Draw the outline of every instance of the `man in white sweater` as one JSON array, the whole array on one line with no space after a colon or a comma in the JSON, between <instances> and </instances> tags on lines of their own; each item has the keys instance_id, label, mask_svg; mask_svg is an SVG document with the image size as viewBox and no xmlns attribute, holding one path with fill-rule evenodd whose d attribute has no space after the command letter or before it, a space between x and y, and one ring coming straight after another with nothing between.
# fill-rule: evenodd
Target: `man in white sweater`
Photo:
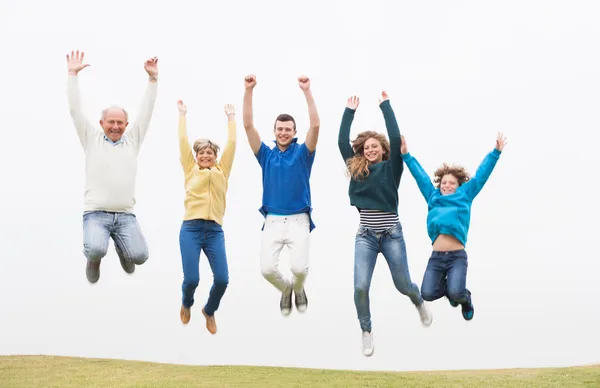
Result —
<instances>
[{"instance_id":1,"label":"man in white sweater","mask_svg":"<svg viewBox=\"0 0 600 388\"><path fill-rule=\"evenodd\" d=\"M85 153L86 165L86 185L84 197L83 230L83 252L87 259L86 274L89 283L95 283L99 280L101 259L106 255L110 238L112 238L122 267L126 273L131 274L135 271L135 265L141 265L149 258L148 246L134 213L135 197L135 183L137 171L137 158L140 147L148 130L157 94L157 58L150 58L143 65L150 78L136 120L129 126L127 111L119 107L110 107L102 111L100 122L101 131L82 113L77 73L90 65L83 63L84 52L72 52L67 56L68 72L68 99L71 115L78 136Z\"/></svg>"}]
</instances>

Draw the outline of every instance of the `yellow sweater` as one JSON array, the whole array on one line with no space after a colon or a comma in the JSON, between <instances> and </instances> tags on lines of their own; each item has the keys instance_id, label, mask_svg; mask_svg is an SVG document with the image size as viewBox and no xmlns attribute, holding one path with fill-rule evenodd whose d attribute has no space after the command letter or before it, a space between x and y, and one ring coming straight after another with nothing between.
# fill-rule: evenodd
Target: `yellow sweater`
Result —
<instances>
[{"instance_id":1,"label":"yellow sweater","mask_svg":"<svg viewBox=\"0 0 600 388\"><path fill-rule=\"evenodd\" d=\"M228 139L219 160L212 169L200 168L197 164L188 140L185 116L179 116L179 131L180 161L184 171L185 181L184 185L186 193L184 203L185 209L184 220L198 219L211 220L223 226L223 219L226 207L226 194L228 186L228 181L234 158L236 143L236 121L228 121Z\"/></svg>"}]
</instances>

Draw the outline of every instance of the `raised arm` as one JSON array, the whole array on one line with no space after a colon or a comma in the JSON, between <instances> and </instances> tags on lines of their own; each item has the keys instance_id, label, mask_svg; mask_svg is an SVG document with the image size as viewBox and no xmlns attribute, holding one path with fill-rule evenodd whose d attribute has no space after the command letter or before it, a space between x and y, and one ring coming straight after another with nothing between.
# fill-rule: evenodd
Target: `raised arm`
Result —
<instances>
[{"instance_id":1,"label":"raised arm","mask_svg":"<svg viewBox=\"0 0 600 388\"><path fill-rule=\"evenodd\" d=\"M89 139L93 136L95 129L90 121L84 116L81 106L81 100L78 82L78 72L90 65L88 64L83 64L84 52L75 51L71 51L71 54L66 54L68 69L67 92L70 114L72 118L78 137L83 148L86 149Z\"/></svg>"},{"instance_id":2,"label":"raised arm","mask_svg":"<svg viewBox=\"0 0 600 388\"><path fill-rule=\"evenodd\" d=\"M470 198L473 199L477 196L487 181L493 170L497 162L506 143L506 139L500 132L497 137L495 148L490 152L486 156L478 168L475 175L467 182L463 185Z\"/></svg>"},{"instance_id":3,"label":"raised arm","mask_svg":"<svg viewBox=\"0 0 600 388\"><path fill-rule=\"evenodd\" d=\"M157 63L158 59L155 57L147 60L144 64L144 68L148 74L149 78L146 90L139 109L138 114L129 131L132 141L139 147L145 139L150 123L157 94L157 82L158 70Z\"/></svg>"},{"instance_id":4,"label":"raised arm","mask_svg":"<svg viewBox=\"0 0 600 388\"><path fill-rule=\"evenodd\" d=\"M380 102L380 109L382 110L388 134L390 145L390 160L397 183L398 182L403 171L403 163L402 156L400 152L401 142L401 136L398 124L393 110L390 103L387 93L383 90Z\"/></svg>"},{"instance_id":5,"label":"raised arm","mask_svg":"<svg viewBox=\"0 0 600 388\"><path fill-rule=\"evenodd\" d=\"M224 109L228 119L228 138L221 157L220 164L223 170L223 172L226 178L229 178L233 163L235 154L237 138L236 131L235 111L235 107L231 104L227 104Z\"/></svg>"},{"instance_id":6,"label":"raised arm","mask_svg":"<svg viewBox=\"0 0 600 388\"><path fill-rule=\"evenodd\" d=\"M350 135L351 127L355 114L360 102L359 97L355 96L351 96L347 101L347 105L345 109L343 114L342 119L340 126L338 138L338 147L343 158L345 163L349 158L354 157L354 152L350 143Z\"/></svg>"},{"instance_id":7,"label":"raised arm","mask_svg":"<svg viewBox=\"0 0 600 388\"><path fill-rule=\"evenodd\" d=\"M428 201L436 189L425 171L416 159L409 153L406 141L403 135L401 138L401 153L404 161L407 165L411 174L415 179L419 189L426 201Z\"/></svg>"},{"instance_id":8,"label":"raised arm","mask_svg":"<svg viewBox=\"0 0 600 388\"><path fill-rule=\"evenodd\" d=\"M245 91L243 103L243 123L248 141L253 153L256 155L260 149L261 145L261 140L258 132L254 126L253 119L253 89L256 85L257 81L255 75L248 75L245 79Z\"/></svg>"},{"instance_id":9,"label":"raised arm","mask_svg":"<svg viewBox=\"0 0 600 388\"><path fill-rule=\"evenodd\" d=\"M192 170L195 164L195 159L191 147L190 148L187 132L186 118L187 108L184 104L183 101L179 100L177 106L178 104L179 116L178 135L180 154L180 162L184 171L186 175Z\"/></svg>"},{"instance_id":10,"label":"raised arm","mask_svg":"<svg viewBox=\"0 0 600 388\"><path fill-rule=\"evenodd\" d=\"M304 93L308 107L309 116L309 120L310 126L306 136L305 144L310 153L313 153L316 149L318 141L320 125L320 120L314 99L312 93L310 89L310 80L307 76L302 76L298 78L299 85Z\"/></svg>"}]
</instances>

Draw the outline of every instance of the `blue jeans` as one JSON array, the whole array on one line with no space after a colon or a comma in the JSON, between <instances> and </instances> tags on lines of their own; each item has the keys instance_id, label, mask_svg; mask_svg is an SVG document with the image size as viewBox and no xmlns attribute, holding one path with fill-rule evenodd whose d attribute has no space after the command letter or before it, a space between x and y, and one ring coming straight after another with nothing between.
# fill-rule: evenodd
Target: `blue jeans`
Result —
<instances>
[{"instance_id":1,"label":"blue jeans","mask_svg":"<svg viewBox=\"0 0 600 388\"><path fill-rule=\"evenodd\" d=\"M110 238L112 238L118 255L121 260L125 260L140 265L146 262L149 256L148 247L145 239L135 215L130 213L121 213L101 211L86 211L83 215L83 250L85 257L89 260L96 262L101 260L107 253Z\"/></svg>"},{"instance_id":2,"label":"blue jeans","mask_svg":"<svg viewBox=\"0 0 600 388\"><path fill-rule=\"evenodd\" d=\"M467 254L465 249L460 250L444 252L433 251L428 263L423 279L421 289L423 299L429 301L433 301L446 296L451 300L460 304L470 303L470 293L466 286L466 278L468 265Z\"/></svg>"},{"instance_id":3,"label":"blue jeans","mask_svg":"<svg viewBox=\"0 0 600 388\"><path fill-rule=\"evenodd\" d=\"M228 285L228 267L226 254L224 233L221 226L217 222L200 219L183 221L180 231L180 247L184 277L182 285L182 304L189 309L194 303L194 294L199 282L199 259L202 250L208 259L213 275L213 284L210 291L208 300L204 308L207 315L212 316L218 308Z\"/></svg>"},{"instance_id":4,"label":"blue jeans","mask_svg":"<svg viewBox=\"0 0 600 388\"><path fill-rule=\"evenodd\" d=\"M400 223L382 232L377 232L360 225L356 234L355 243L354 284L354 299L361 330L371 332L371 321L369 297L369 290L378 254L382 253L388 264L395 287L401 293L408 296L416 307L423 303L418 286L411 281L407 261L406 248L401 224Z\"/></svg>"}]
</instances>

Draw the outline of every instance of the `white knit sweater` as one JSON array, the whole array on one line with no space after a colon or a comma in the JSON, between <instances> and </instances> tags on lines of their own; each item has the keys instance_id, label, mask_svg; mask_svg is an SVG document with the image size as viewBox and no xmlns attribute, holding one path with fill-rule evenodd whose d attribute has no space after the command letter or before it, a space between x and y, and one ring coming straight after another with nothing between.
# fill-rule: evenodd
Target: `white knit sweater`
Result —
<instances>
[{"instance_id":1,"label":"white knit sweater","mask_svg":"<svg viewBox=\"0 0 600 388\"><path fill-rule=\"evenodd\" d=\"M86 164L85 168L86 176L84 199L84 211L103 210L108 211L133 213L135 202L135 186L137 171L137 158L139 150L148 130L157 94L157 82L149 82L138 114L135 120L130 124L119 142L115 143L106 138L101 127L93 124L84 115L81 108L81 101L77 76L68 75L68 98L71 114L77 134L85 152Z\"/></svg>"}]
</instances>

